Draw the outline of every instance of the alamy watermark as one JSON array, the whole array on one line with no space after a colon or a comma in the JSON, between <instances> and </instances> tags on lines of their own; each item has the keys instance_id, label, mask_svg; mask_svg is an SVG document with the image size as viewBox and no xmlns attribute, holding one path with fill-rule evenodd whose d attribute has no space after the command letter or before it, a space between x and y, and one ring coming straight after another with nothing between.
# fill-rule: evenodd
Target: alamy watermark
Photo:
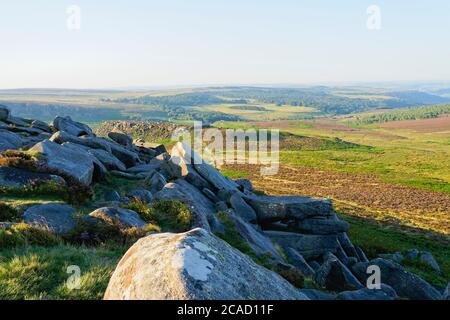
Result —
<instances>
[{"instance_id":1,"label":"alamy watermark","mask_svg":"<svg viewBox=\"0 0 450 320\"><path fill-rule=\"evenodd\" d=\"M66 26L69 31L73 31L80 30L81 28L81 8L77 5L71 5L66 8L67 19L66 20Z\"/></svg>"},{"instance_id":2,"label":"alamy watermark","mask_svg":"<svg viewBox=\"0 0 450 320\"><path fill-rule=\"evenodd\" d=\"M203 128L202 122L195 121L193 131L189 130L183 128L175 131L172 136L172 141L182 141L185 145L184 150L189 154L181 155L187 164L200 164L204 162L211 163L217 167L223 164L245 164L262 165L260 173L265 176L277 174L279 169L279 129L273 129L269 130L265 129L227 129L221 130L217 128ZM177 153L177 150L171 153Z\"/></svg>"},{"instance_id":3,"label":"alamy watermark","mask_svg":"<svg viewBox=\"0 0 450 320\"><path fill-rule=\"evenodd\" d=\"M79 266L75 265L70 265L69 267L68 265L66 272L70 275L66 281L66 285L69 290L77 290L81 289L81 270Z\"/></svg>"},{"instance_id":4,"label":"alamy watermark","mask_svg":"<svg viewBox=\"0 0 450 320\"><path fill-rule=\"evenodd\" d=\"M366 25L367 29L371 31L376 31L381 30L382 24L381 8L377 5L372 5L367 8L366 12L368 16L367 18Z\"/></svg>"}]
</instances>

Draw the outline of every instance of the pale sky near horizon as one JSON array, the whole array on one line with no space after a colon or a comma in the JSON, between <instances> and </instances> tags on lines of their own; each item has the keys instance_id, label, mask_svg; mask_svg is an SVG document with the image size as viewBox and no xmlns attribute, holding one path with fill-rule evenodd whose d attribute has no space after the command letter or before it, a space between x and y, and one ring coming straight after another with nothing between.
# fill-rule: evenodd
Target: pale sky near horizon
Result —
<instances>
[{"instance_id":1,"label":"pale sky near horizon","mask_svg":"<svg viewBox=\"0 0 450 320\"><path fill-rule=\"evenodd\" d=\"M0 0L0 89L13 88L106 88L214 84L300 84L340 82L353 82L450 80L450 0L398 0L394 1L360 0L311 0L307 1L297 0L162 0L158 1L130 0L105 1L71 0L8 1ZM381 11L381 30L369 30L365 24L369 16L366 11L370 5L378 5ZM66 25L69 16L66 12L68 5L77 5L81 10L81 30L69 30Z\"/></svg>"}]
</instances>

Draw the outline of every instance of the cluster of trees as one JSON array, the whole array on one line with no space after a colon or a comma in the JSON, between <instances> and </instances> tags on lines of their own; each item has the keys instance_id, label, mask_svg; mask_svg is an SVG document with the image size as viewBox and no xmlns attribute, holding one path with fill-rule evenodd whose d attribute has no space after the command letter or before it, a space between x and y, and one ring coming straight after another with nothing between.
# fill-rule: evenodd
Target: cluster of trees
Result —
<instances>
[{"instance_id":1,"label":"cluster of trees","mask_svg":"<svg viewBox=\"0 0 450 320\"><path fill-rule=\"evenodd\" d=\"M123 103L150 105L166 107L185 107L202 106L214 104L231 103L236 103L245 104L247 101L243 99L239 99L230 101L226 100L208 92L194 92L192 93L186 93L174 95L160 96L152 96L150 95L139 97L122 98L114 100L114 102Z\"/></svg>"},{"instance_id":2,"label":"cluster of trees","mask_svg":"<svg viewBox=\"0 0 450 320\"><path fill-rule=\"evenodd\" d=\"M443 115L450 115L450 103L445 105L439 105L419 107L420 108L407 109L395 110L379 114L375 114L366 116L360 119L358 119L357 123L362 124L368 124L389 122L393 121L410 120L426 119L435 118L439 117Z\"/></svg>"}]
</instances>

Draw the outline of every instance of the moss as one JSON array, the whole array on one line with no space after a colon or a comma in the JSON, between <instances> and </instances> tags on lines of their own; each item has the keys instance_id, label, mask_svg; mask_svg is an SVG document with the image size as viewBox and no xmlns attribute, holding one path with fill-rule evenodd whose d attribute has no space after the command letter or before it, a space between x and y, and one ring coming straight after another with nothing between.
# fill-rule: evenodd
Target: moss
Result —
<instances>
[{"instance_id":1,"label":"moss","mask_svg":"<svg viewBox=\"0 0 450 320\"><path fill-rule=\"evenodd\" d=\"M13 226L7 230L0 230L0 248L13 248L23 246L30 246L34 245L43 246L52 246L60 244L62 242L59 237L46 230L21 223Z\"/></svg>"}]
</instances>

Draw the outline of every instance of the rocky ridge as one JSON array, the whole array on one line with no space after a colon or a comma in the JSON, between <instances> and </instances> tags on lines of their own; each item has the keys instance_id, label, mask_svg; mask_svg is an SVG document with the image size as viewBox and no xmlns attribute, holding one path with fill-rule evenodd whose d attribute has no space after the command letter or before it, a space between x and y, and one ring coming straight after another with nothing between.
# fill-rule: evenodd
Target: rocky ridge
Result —
<instances>
[{"instance_id":1,"label":"rocky ridge","mask_svg":"<svg viewBox=\"0 0 450 320\"><path fill-rule=\"evenodd\" d=\"M75 184L87 187L109 175L137 181L145 180L149 185L148 190L134 190L125 196L115 193L107 206L99 207L85 217L86 221L116 223L124 227L145 228L148 224L134 211L122 208L120 204L134 198L146 203L161 200L178 200L188 207L192 215L191 231L179 234L169 233L150 234L133 245L122 259L112 277L105 295L106 299L316 299L324 296L335 299L437 299L446 298L440 292L396 262L380 258L369 261L361 248L353 245L347 234L348 225L336 216L331 200L298 196L280 197L262 196L255 194L251 182L245 179L231 180L203 160L186 145L179 141L168 154L164 146L133 139L120 130L121 126L99 138L88 126L65 117L57 117L51 125L38 121L13 117L6 107L0 106L0 143L1 159L11 159L11 153L16 161L3 161L0 167L0 187L23 187L41 181L56 181L63 186ZM75 211L71 206L51 204L30 207L23 213L23 219L27 224L43 227L57 234L69 233L76 225ZM366 289L367 267L376 264L382 271L382 287L378 290ZM246 254L229 246L224 240L230 231L248 248ZM32 167L25 167L12 150L37 159ZM323 291L314 292L309 289L301 289L305 277L313 280ZM433 260L426 254L420 253L429 260Z\"/></svg>"}]
</instances>

